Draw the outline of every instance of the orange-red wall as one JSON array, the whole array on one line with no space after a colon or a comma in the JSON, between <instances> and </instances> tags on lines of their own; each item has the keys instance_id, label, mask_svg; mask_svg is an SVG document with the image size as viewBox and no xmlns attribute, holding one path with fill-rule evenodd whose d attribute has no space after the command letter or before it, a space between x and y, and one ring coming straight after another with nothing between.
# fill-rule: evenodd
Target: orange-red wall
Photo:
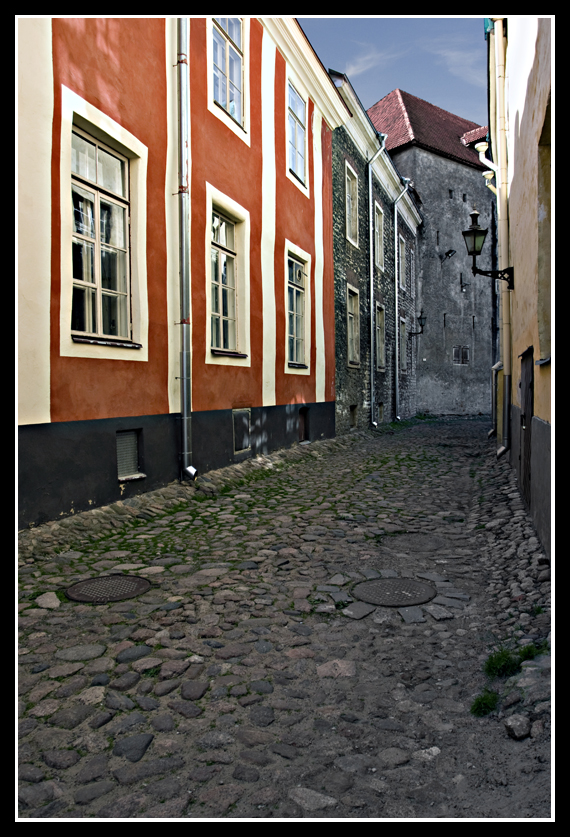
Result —
<instances>
[{"instance_id":1,"label":"orange-red wall","mask_svg":"<svg viewBox=\"0 0 570 837\"><path fill-rule=\"evenodd\" d=\"M116 416L161 414L168 412L167 382L166 235L164 194L167 138L166 97L165 25L162 19L56 18L53 22L54 113L52 169L52 256L51 355L51 421L66 421L105 418ZM148 147L147 214L147 259L149 306L149 361L145 363L128 361L59 357L60 261L60 171L61 85L65 85L127 129Z\"/></svg>"}]
</instances>

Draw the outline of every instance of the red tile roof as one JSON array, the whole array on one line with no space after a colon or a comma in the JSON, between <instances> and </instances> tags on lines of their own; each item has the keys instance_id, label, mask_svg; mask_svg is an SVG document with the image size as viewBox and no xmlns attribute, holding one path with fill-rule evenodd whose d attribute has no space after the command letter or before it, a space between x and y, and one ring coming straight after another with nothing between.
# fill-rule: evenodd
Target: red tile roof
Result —
<instances>
[{"instance_id":1,"label":"red tile roof","mask_svg":"<svg viewBox=\"0 0 570 837\"><path fill-rule=\"evenodd\" d=\"M484 139L487 133L487 128L455 115L397 88L366 111L378 131L389 134L386 144L387 151L399 148L411 143L467 164L483 169L477 153L464 142L464 138L470 143L478 139Z\"/></svg>"}]
</instances>

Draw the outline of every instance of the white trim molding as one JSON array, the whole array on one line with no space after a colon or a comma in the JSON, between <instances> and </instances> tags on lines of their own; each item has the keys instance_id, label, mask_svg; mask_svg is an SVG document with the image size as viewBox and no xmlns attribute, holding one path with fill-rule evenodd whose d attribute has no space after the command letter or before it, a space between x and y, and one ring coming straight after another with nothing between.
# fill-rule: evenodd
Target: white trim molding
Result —
<instances>
[{"instance_id":1,"label":"white trim molding","mask_svg":"<svg viewBox=\"0 0 570 837\"><path fill-rule=\"evenodd\" d=\"M119 124L62 84L61 148L60 157L61 276L60 321L60 356L119 360L148 361L148 339L149 317L148 310L146 246L147 242L147 178L148 148ZM132 342L140 345L139 350L109 345L73 342L71 335L71 317L73 278L72 273L72 253L73 215L70 197L71 179L71 150L72 128L74 124L129 158L131 194L131 290Z\"/></svg>"}]
</instances>

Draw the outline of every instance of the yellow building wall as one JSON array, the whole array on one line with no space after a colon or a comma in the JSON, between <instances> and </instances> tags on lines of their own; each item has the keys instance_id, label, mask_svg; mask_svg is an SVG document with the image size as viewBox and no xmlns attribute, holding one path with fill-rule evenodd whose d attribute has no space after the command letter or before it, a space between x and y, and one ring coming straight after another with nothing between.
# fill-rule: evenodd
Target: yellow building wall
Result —
<instances>
[{"instance_id":1,"label":"yellow building wall","mask_svg":"<svg viewBox=\"0 0 570 837\"><path fill-rule=\"evenodd\" d=\"M532 346L535 361L550 357L550 157L549 102L551 78L551 22L549 18L509 17L506 70L507 82L510 262L513 267L515 289L511 296L512 346L512 403L521 407L520 389L521 363L520 355ZM534 365L534 415L551 423L551 377L550 364Z\"/></svg>"}]
</instances>

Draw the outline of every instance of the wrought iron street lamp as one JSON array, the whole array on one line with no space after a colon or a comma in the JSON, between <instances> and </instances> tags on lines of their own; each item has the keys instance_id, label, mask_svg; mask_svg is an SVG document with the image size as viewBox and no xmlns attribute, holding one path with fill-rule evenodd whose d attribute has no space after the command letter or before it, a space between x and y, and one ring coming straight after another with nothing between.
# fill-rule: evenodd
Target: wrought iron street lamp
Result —
<instances>
[{"instance_id":1,"label":"wrought iron street lamp","mask_svg":"<svg viewBox=\"0 0 570 837\"><path fill-rule=\"evenodd\" d=\"M473 275L481 275L507 281L509 290L514 290L514 272L512 266L501 270L493 270L489 271L481 270L476 266L476 257L480 255L483 247L488 230L480 227L478 223L479 212L475 210L470 216L472 223L468 230L462 231L466 244L468 255L473 257L473 262L472 271Z\"/></svg>"},{"instance_id":2,"label":"wrought iron street lamp","mask_svg":"<svg viewBox=\"0 0 570 837\"><path fill-rule=\"evenodd\" d=\"M426 323L427 318L424 314L422 309L417 319L421 330L418 332L411 332L408 334L408 338L416 336L423 334L424 327Z\"/></svg>"}]
</instances>

